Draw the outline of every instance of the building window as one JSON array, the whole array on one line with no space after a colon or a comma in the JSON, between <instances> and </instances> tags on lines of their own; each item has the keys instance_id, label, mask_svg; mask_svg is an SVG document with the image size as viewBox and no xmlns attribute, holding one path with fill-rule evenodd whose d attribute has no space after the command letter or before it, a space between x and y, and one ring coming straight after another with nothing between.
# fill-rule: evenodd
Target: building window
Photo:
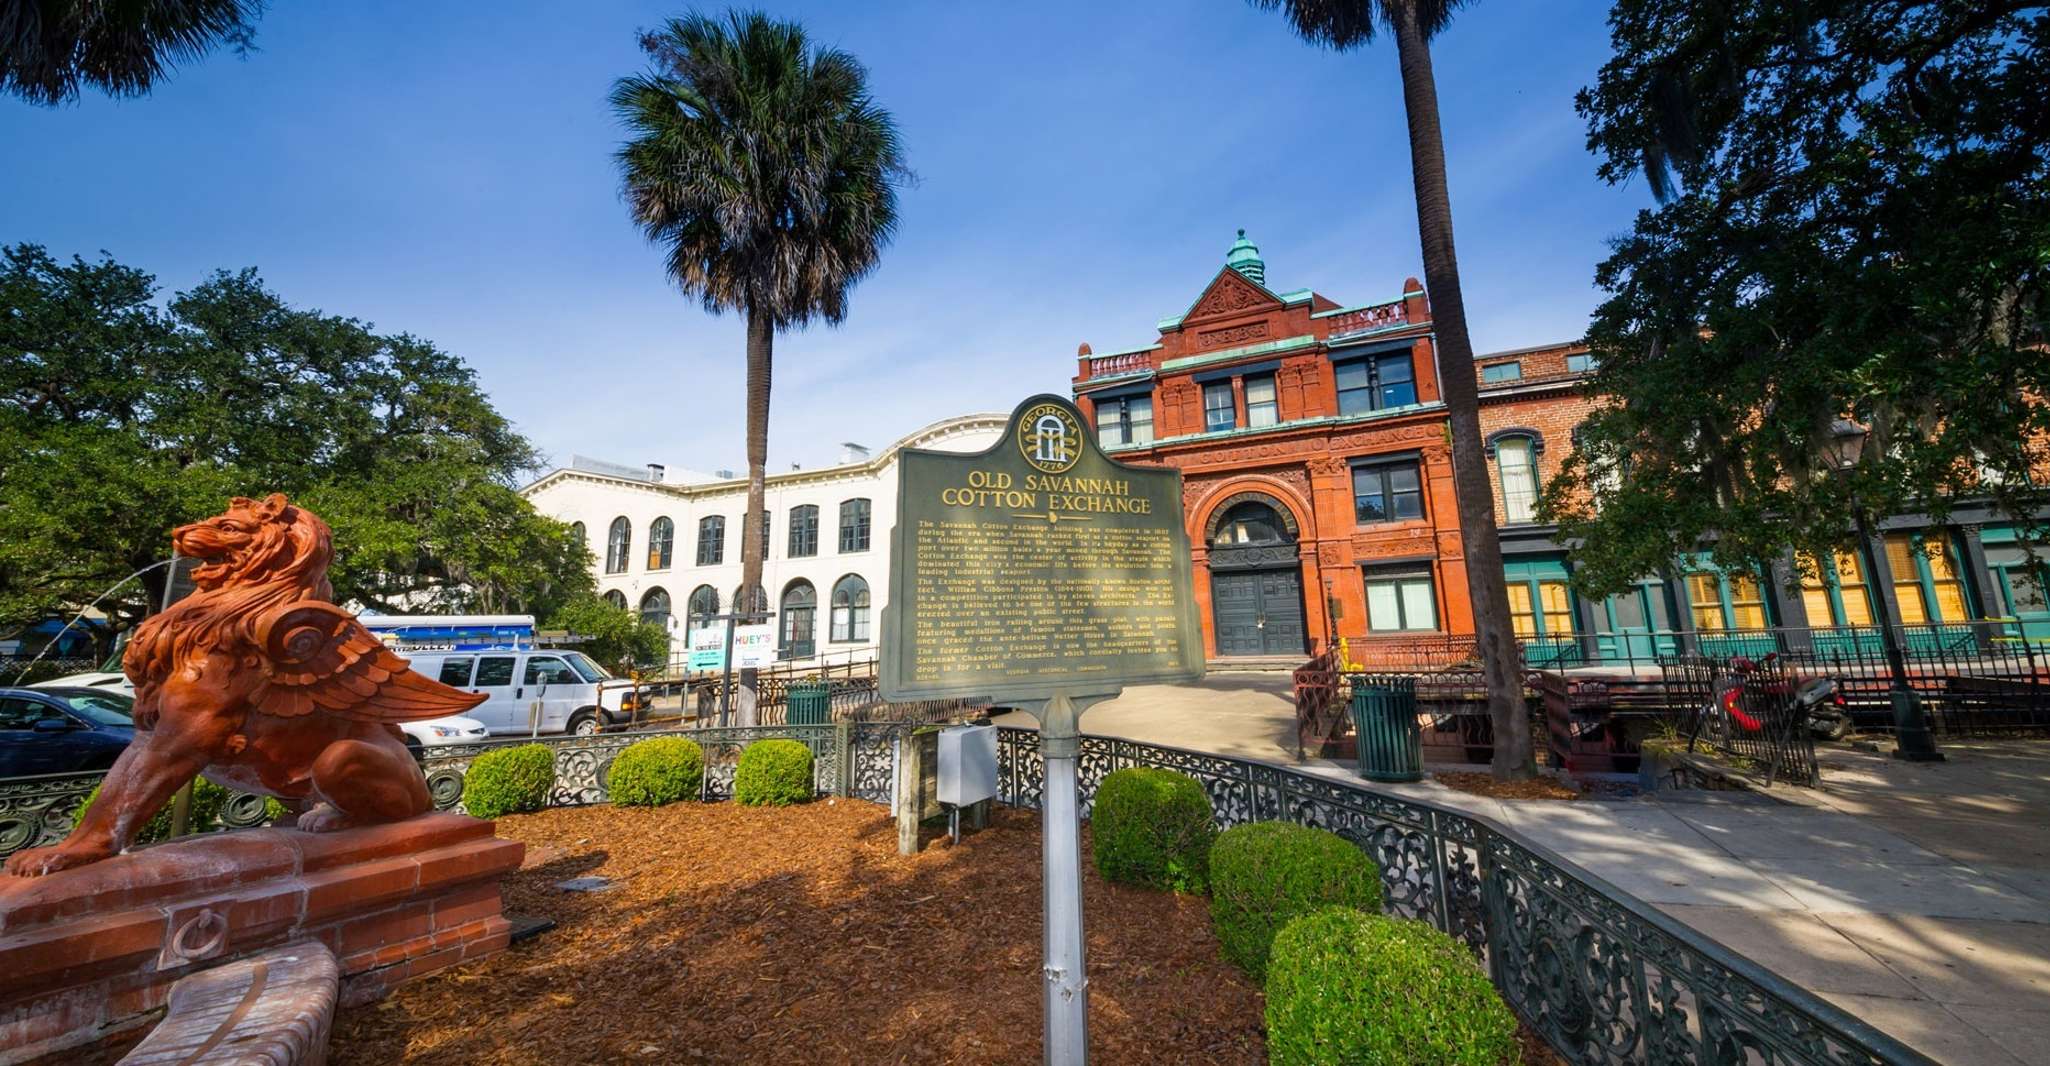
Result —
<instances>
[{"instance_id":1,"label":"building window","mask_svg":"<svg viewBox=\"0 0 2050 1066\"><path fill-rule=\"evenodd\" d=\"M741 587L737 587L732 599L735 614L750 613L758 616L765 615L768 610L768 598L761 587L758 585L753 588L753 597L743 596ZM752 606L747 606L751 600Z\"/></svg>"},{"instance_id":2,"label":"building window","mask_svg":"<svg viewBox=\"0 0 2050 1066\"><path fill-rule=\"evenodd\" d=\"M570 523L570 534L577 548L587 548L587 531L584 523L580 521Z\"/></svg>"},{"instance_id":3,"label":"building window","mask_svg":"<svg viewBox=\"0 0 2050 1066\"><path fill-rule=\"evenodd\" d=\"M1361 525L1423 518L1419 463L1413 459L1357 465L1353 470L1356 522Z\"/></svg>"},{"instance_id":4,"label":"building window","mask_svg":"<svg viewBox=\"0 0 2050 1066\"><path fill-rule=\"evenodd\" d=\"M1520 380L1522 376L1521 361L1510 361L1483 366L1482 371L1482 382L1487 383L1499 383Z\"/></svg>"},{"instance_id":5,"label":"building window","mask_svg":"<svg viewBox=\"0 0 2050 1066\"><path fill-rule=\"evenodd\" d=\"M788 554L790 558L815 557L818 551L818 507L814 505L801 505L790 510Z\"/></svg>"},{"instance_id":6,"label":"building window","mask_svg":"<svg viewBox=\"0 0 2050 1066\"><path fill-rule=\"evenodd\" d=\"M620 516L614 519L609 528L607 553L605 570L608 574L625 572L627 568L628 556L630 545L630 525L626 517Z\"/></svg>"},{"instance_id":7,"label":"building window","mask_svg":"<svg viewBox=\"0 0 2050 1066\"><path fill-rule=\"evenodd\" d=\"M1369 630L1377 632L1400 631L1427 631L1436 629L1434 585L1429 570L1382 570L1366 569L1364 575Z\"/></svg>"},{"instance_id":8,"label":"building window","mask_svg":"<svg viewBox=\"0 0 2050 1066\"><path fill-rule=\"evenodd\" d=\"M1235 505L1221 520L1212 538L1212 546L1222 548L1289 543L1291 539L1284 521L1274 508L1259 502L1249 501Z\"/></svg>"},{"instance_id":9,"label":"building window","mask_svg":"<svg viewBox=\"0 0 2050 1066\"><path fill-rule=\"evenodd\" d=\"M871 508L869 499L860 498L841 502L839 513L839 551L843 553L869 550L871 537Z\"/></svg>"},{"instance_id":10,"label":"building window","mask_svg":"<svg viewBox=\"0 0 2050 1066\"><path fill-rule=\"evenodd\" d=\"M705 628L713 624L712 617L719 613L719 597L716 589L709 585L702 585L693 590L687 604L686 626L691 629Z\"/></svg>"},{"instance_id":11,"label":"building window","mask_svg":"<svg viewBox=\"0 0 2050 1066\"><path fill-rule=\"evenodd\" d=\"M870 593L868 585L862 577L850 574L844 577L834 586L831 605L831 641L840 643L868 641L870 633L869 615Z\"/></svg>"},{"instance_id":12,"label":"building window","mask_svg":"<svg viewBox=\"0 0 2050 1066\"><path fill-rule=\"evenodd\" d=\"M696 562L699 566L719 565L723 562L724 520L722 516L708 516L700 520Z\"/></svg>"},{"instance_id":13,"label":"building window","mask_svg":"<svg viewBox=\"0 0 2050 1066\"><path fill-rule=\"evenodd\" d=\"M765 560L769 558L771 541L770 535L771 529L770 515L764 510L756 515L756 525L761 558Z\"/></svg>"},{"instance_id":14,"label":"building window","mask_svg":"<svg viewBox=\"0 0 2050 1066\"><path fill-rule=\"evenodd\" d=\"M627 602L623 593L618 590L610 590L603 594L603 599L609 604L621 610L626 610Z\"/></svg>"},{"instance_id":15,"label":"building window","mask_svg":"<svg viewBox=\"0 0 2050 1066\"><path fill-rule=\"evenodd\" d=\"M1904 624L1962 622L1970 619L1969 609L1947 537L1941 534L1921 536L1902 533L1885 535L1885 546L1901 620Z\"/></svg>"},{"instance_id":16,"label":"building window","mask_svg":"<svg viewBox=\"0 0 2050 1066\"><path fill-rule=\"evenodd\" d=\"M1495 441L1494 448L1502 491L1504 524L1530 523L1534 521L1539 487L1535 442L1527 436L1508 436Z\"/></svg>"},{"instance_id":17,"label":"building window","mask_svg":"<svg viewBox=\"0 0 2050 1066\"><path fill-rule=\"evenodd\" d=\"M1150 396L1133 396L1097 401L1096 408L1100 443L1106 446L1151 444L1154 439L1152 405Z\"/></svg>"},{"instance_id":18,"label":"building window","mask_svg":"<svg viewBox=\"0 0 2050 1066\"><path fill-rule=\"evenodd\" d=\"M1797 554L1803 600L1810 626L1868 626L1874 622L1867 577L1858 554L1853 552L1835 552L1828 561L1821 561L1806 553Z\"/></svg>"},{"instance_id":19,"label":"building window","mask_svg":"<svg viewBox=\"0 0 2050 1066\"><path fill-rule=\"evenodd\" d=\"M1565 361L1566 368L1569 373L1586 373L1598 369L1599 363L1591 354L1585 353L1567 354Z\"/></svg>"},{"instance_id":20,"label":"building window","mask_svg":"<svg viewBox=\"0 0 2050 1066\"><path fill-rule=\"evenodd\" d=\"M650 524L649 539L648 570L664 570L671 566L674 541L674 526L672 520L667 517L659 517Z\"/></svg>"},{"instance_id":21,"label":"building window","mask_svg":"<svg viewBox=\"0 0 2050 1066\"><path fill-rule=\"evenodd\" d=\"M2050 610L2045 594L2045 559L2050 556L2043 545L2034 546L2035 559L2031 561L2029 548L2020 542L1985 545L1985 557L2002 599L2004 614L2019 621L2040 622ZM2035 626L2026 631L2033 637Z\"/></svg>"},{"instance_id":22,"label":"building window","mask_svg":"<svg viewBox=\"0 0 2050 1066\"><path fill-rule=\"evenodd\" d=\"M1273 426L1279 424L1275 375L1269 374L1245 377L1244 383L1247 411L1247 422L1249 429Z\"/></svg>"},{"instance_id":23,"label":"building window","mask_svg":"<svg viewBox=\"0 0 2050 1066\"><path fill-rule=\"evenodd\" d=\"M1411 356L1408 350L1334 364L1339 412L1343 415L1414 405L1418 402Z\"/></svg>"},{"instance_id":24,"label":"building window","mask_svg":"<svg viewBox=\"0 0 2050 1066\"><path fill-rule=\"evenodd\" d=\"M1767 618L1760 584L1754 576L1740 573L1697 571L1685 575L1694 627L1697 631L1707 633L1761 631L1767 629Z\"/></svg>"},{"instance_id":25,"label":"building window","mask_svg":"<svg viewBox=\"0 0 2050 1066\"><path fill-rule=\"evenodd\" d=\"M1237 424L1233 391L1230 381L1208 383L1203 386L1206 431L1217 431L1235 428Z\"/></svg>"},{"instance_id":26,"label":"building window","mask_svg":"<svg viewBox=\"0 0 2050 1066\"><path fill-rule=\"evenodd\" d=\"M671 600L666 591L658 586L649 590L641 599L639 611L642 622L661 626L666 632L671 612Z\"/></svg>"},{"instance_id":27,"label":"building window","mask_svg":"<svg viewBox=\"0 0 2050 1066\"><path fill-rule=\"evenodd\" d=\"M814 587L807 581L800 579L793 582L784 590L781 607L781 648L785 658L809 658L816 650L815 631L816 596Z\"/></svg>"}]
</instances>

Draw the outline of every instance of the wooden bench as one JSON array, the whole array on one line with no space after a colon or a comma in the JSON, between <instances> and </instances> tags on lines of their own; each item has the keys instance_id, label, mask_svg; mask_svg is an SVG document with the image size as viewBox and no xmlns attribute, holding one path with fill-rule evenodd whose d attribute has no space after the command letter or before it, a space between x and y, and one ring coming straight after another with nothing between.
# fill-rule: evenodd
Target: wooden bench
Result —
<instances>
[{"instance_id":1,"label":"wooden bench","mask_svg":"<svg viewBox=\"0 0 2050 1066\"><path fill-rule=\"evenodd\" d=\"M180 978L171 989L165 1017L142 1043L121 1060L122 1066L320 1066L325 1060L328 1036L338 997L339 967L332 951L315 941L302 941Z\"/></svg>"}]
</instances>

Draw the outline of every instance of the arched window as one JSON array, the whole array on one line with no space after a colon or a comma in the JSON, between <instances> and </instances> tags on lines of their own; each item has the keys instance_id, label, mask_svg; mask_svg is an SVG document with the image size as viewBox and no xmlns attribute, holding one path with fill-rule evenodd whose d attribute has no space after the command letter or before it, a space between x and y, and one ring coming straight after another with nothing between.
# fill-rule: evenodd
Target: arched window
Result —
<instances>
[{"instance_id":1,"label":"arched window","mask_svg":"<svg viewBox=\"0 0 2050 1066\"><path fill-rule=\"evenodd\" d=\"M719 613L719 596L715 588L709 585L702 585L695 588L688 599L686 626L691 629L703 628L712 625L711 617Z\"/></svg>"},{"instance_id":2,"label":"arched window","mask_svg":"<svg viewBox=\"0 0 2050 1066\"><path fill-rule=\"evenodd\" d=\"M871 516L870 499L860 498L841 502L839 518L839 552L867 551L870 546Z\"/></svg>"},{"instance_id":3,"label":"arched window","mask_svg":"<svg viewBox=\"0 0 2050 1066\"><path fill-rule=\"evenodd\" d=\"M701 519L699 526L696 561L698 566L718 565L723 562L724 520L722 516L708 516Z\"/></svg>"},{"instance_id":4,"label":"arched window","mask_svg":"<svg viewBox=\"0 0 2050 1066\"><path fill-rule=\"evenodd\" d=\"M788 542L788 555L792 558L812 557L818 554L818 527L819 507L806 504L794 508L790 511Z\"/></svg>"},{"instance_id":5,"label":"arched window","mask_svg":"<svg viewBox=\"0 0 2050 1066\"><path fill-rule=\"evenodd\" d=\"M1212 540L1213 547L1234 547L1286 543L1290 541L1285 524L1273 507L1263 503L1249 501L1235 505L1218 525Z\"/></svg>"},{"instance_id":6,"label":"arched window","mask_svg":"<svg viewBox=\"0 0 2050 1066\"><path fill-rule=\"evenodd\" d=\"M815 653L815 618L817 598L814 587L807 581L799 578L783 590L781 609L781 648L785 658L808 658Z\"/></svg>"},{"instance_id":7,"label":"arched window","mask_svg":"<svg viewBox=\"0 0 2050 1066\"><path fill-rule=\"evenodd\" d=\"M849 574L840 579L833 588L831 604L831 630L830 639L834 642L866 642L869 638L870 591L867 582L859 575Z\"/></svg>"},{"instance_id":8,"label":"arched window","mask_svg":"<svg viewBox=\"0 0 2050 1066\"><path fill-rule=\"evenodd\" d=\"M630 545L630 525L625 515L614 518L609 531L605 573L621 573L626 572Z\"/></svg>"},{"instance_id":9,"label":"arched window","mask_svg":"<svg viewBox=\"0 0 2050 1066\"><path fill-rule=\"evenodd\" d=\"M603 594L603 599L608 603L622 610L626 609L627 603L624 594L618 590L610 590Z\"/></svg>"},{"instance_id":10,"label":"arched window","mask_svg":"<svg viewBox=\"0 0 2050 1066\"><path fill-rule=\"evenodd\" d=\"M760 586L756 586L753 590L753 597L743 596L741 588L737 587L732 599L734 613L742 613L750 610L756 613L766 613L768 609L768 598ZM752 600L752 606L747 606L748 600Z\"/></svg>"},{"instance_id":11,"label":"arched window","mask_svg":"<svg viewBox=\"0 0 2050 1066\"><path fill-rule=\"evenodd\" d=\"M665 516L656 518L651 524L649 534L648 570L662 570L671 566L674 543L674 525L671 519Z\"/></svg>"},{"instance_id":12,"label":"arched window","mask_svg":"<svg viewBox=\"0 0 2050 1066\"><path fill-rule=\"evenodd\" d=\"M659 625L666 631L671 613L671 599L666 591L658 586L649 590L642 598L640 604L640 616L643 622Z\"/></svg>"},{"instance_id":13,"label":"arched window","mask_svg":"<svg viewBox=\"0 0 2050 1066\"><path fill-rule=\"evenodd\" d=\"M575 543L580 547L587 547L587 531L584 523L580 521L570 523L570 533Z\"/></svg>"},{"instance_id":14,"label":"arched window","mask_svg":"<svg viewBox=\"0 0 2050 1066\"><path fill-rule=\"evenodd\" d=\"M1538 449L1534 437L1518 434L1498 437L1492 444L1497 464L1502 493L1504 524L1529 523L1534 521L1539 489L1538 473L1536 464Z\"/></svg>"}]
</instances>

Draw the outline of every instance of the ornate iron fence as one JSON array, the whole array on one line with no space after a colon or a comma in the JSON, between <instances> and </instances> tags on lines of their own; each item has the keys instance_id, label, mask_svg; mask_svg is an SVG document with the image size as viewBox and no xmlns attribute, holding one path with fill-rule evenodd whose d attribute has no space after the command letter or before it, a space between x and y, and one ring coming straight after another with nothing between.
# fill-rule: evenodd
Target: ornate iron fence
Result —
<instances>
[{"instance_id":1,"label":"ornate iron fence","mask_svg":"<svg viewBox=\"0 0 2050 1066\"><path fill-rule=\"evenodd\" d=\"M1079 780L1085 814L1104 775L1127 766L1161 767L1189 774L1204 783L1222 827L1258 820L1285 820L1332 830L1366 849L1381 865L1390 912L1429 922L1472 946L1513 1008L1571 1062L1591 1066L1631 1063L1851 1066L1855 1064L1930 1064L1927 1058L1542 848L1524 843L1483 819L1382 793L1346 781L1267 764L1113 738L1083 737ZM1037 809L1045 787L1036 731L1004 727L999 734L999 789L1005 803Z\"/></svg>"},{"instance_id":2,"label":"ornate iron fence","mask_svg":"<svg viewBox=\"0 0 2050 1066\"><path fill-rule=\"evenodd\" d=\"M0 859L22 849L58 843L74 825L73 814L79 804L102 781L103 772L45 775L0 779Z\"/></svg>"}]
</instances>

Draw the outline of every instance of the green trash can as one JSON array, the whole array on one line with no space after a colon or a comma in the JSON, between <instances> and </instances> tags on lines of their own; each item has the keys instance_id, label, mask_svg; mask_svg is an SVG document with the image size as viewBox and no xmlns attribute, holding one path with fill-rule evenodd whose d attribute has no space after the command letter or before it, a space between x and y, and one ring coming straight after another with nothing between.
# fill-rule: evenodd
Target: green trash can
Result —
<instances>
[{"instance_id":1,"label":"green trash can","mask_svg":"<svg viewBox=\"0 0 2050 1066\"><path fill-rule=\"evenodd\" d=\"M830 720L830 683L825 680L794 682L789 686L787 723L791 725L817 725L828 724Z\"/></svg>"},{"instance_id":2,"label":"green trash can","mask_svg":"<svg viewBox=\"0 0 2050 1066\"><path fill-rule=\"evenodd\" d=\"M1368 675L1354 681L1351 709L1357 732L1357 772L1367 780L1383 782L1413 782L1422 778L1421 736L1416 709L1416 677L1410 676Z\"/></svg>"}]
</instances>

